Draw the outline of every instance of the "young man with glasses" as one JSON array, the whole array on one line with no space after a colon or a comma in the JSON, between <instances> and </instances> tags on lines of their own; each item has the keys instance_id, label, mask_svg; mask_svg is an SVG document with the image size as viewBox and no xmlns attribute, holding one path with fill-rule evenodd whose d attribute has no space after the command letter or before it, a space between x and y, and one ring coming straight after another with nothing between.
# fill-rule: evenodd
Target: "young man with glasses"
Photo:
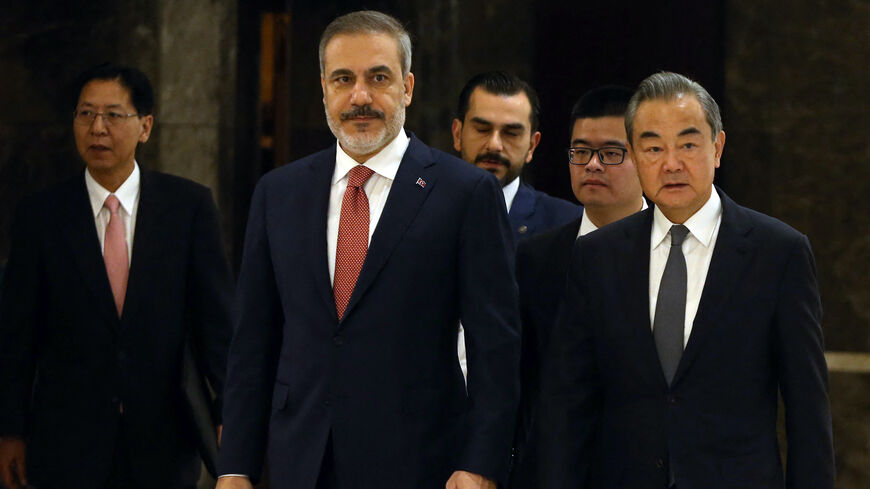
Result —
<instances>
[{"instance_id":1,"label":"young man with glasses","mask_svg":"<svg viewBox=\"0 0 870 489\"><path fill-rule=\"evenodd\" d=\"M636 170L627 149L624 115L632 93L629 89L616 86L606 86L590 90L578 100L572 111L571 147L567 151L572 187L575 195L584 205L582 216L554 230L531 238L518 244L517 277L520 292L523 344L521 367L522 394L516 446L518 459L510 481L513 488L536 488L535 447L532 431L535 404L538 398L541 366L545 358L551 330L564 295L564 285L572 250L576 239L597 229L646 208Z\"/></svg>"}]
</instances>

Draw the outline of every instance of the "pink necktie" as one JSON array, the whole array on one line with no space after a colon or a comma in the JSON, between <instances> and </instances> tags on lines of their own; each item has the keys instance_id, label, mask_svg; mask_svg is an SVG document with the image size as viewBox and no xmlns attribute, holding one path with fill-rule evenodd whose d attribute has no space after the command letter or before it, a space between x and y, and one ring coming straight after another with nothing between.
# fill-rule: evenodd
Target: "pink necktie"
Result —
<instances>
[{"instance_id":1,"label":"pink necktie","mask_svg":"<svg viewBox=\"0 0 870 489\"><path fill-rule=\"evenodd\" d=\"M339 321L343 316L361 270L367 253L370 221L368 200L362 187L374 172L370 169L360 164L350 170L348 184L343 197L338 234L334 278L334 297Z\"/></svg>"},{"instance_id":2,"label":"pink necktie","mask_svg":"<svg viewBox=\"0 0 870 489\"><path fill-rule=\"evenodd\" d=\"M104 244L104 258L106 269L119 317L123 309L129 272L127 247L123 217L118 213L120 203L116 195L109 195L103 204L111 213L110 219L105 231Z\"/></svg>"}]
</instances>

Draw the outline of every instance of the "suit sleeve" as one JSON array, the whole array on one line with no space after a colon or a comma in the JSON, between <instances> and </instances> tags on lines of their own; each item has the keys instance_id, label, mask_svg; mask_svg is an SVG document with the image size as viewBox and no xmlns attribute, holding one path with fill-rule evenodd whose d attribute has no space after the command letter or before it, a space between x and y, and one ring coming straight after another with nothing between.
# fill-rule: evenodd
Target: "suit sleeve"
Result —
<instances>
[{"instance_id":1,"label":"suit sleeve","mask_svg":"<svg viewBox=\"0 0 870 489\"><path fill-rule=\"evenodd\" d=\"M821 324L821 303L817 283L813 255L807 238L801 235L792 248L780 286L775 319L780 387L785 408L787 447L786 487L790 489L832 489L834 485L834 463L830 406L827 390L827 373Z\"/></svg>"},{"instance_id":2,"label":"suit sleeve","mask_svg":"<svg viewBox=\"0 0 870 489\"><path fill-rule=\"evenodd\" d=\"M538 479L539 487L550 489L574 488L584 487L588 471L592 440L601 411L601 388L595 353L593 329L595 323L594 310L586 307L589 295L584 289L582 259L582 238L575 247L568 274L566 296L550 339L548 349L543 355L545 361L541 383L541 398L535 421L535 437L539 440L538 455Z\"/></svg>"},{"instance_id":3,"label":"suit sleeve","mask_svg":"<svg viewBox=\"0 0 870 489\"><path fill-rule=\"evenodd\" d=\"M198 203L198 209L193 221L191 268L191 279L188 284L188 306L194 334L195 350L198 354L198 360L217 395L214 411L219 424L225 376L227 354L232 333L231 314L233 295L233 281L222 243L218 214L210 192L204 191Z\"/></svg>"},{"instance_id":4,"label":"suit sleeve","mask_svg":"<svg viewBox=\"0 0 870 489\"><path fill-rule=\"evenodd\" d=\"M256 483L261 473L266 443L270 405L282 335L283 315L272 263L266 223L266 196L265 185L262 180L254 192L246 233L242 264L237 289L235 328L229 354L223 415L224 427L219 466L219 474L244 474Z\"/></svg>"},{"instance_id":5,"label":"suit sleeve","mask_svg":"<svg viewBox=\"0 0 870 489\"><path fill-rule=\"evenodd\" d=\"M25 200L19 207L13 224L11 248L4 279L0 287L0 436L13 435L25 435L28 429L27 422L36 363L36 343L41 316L39 304L41 270L39 229L35 224L41 221L34 216L32 201Z\"/></svg>"},{"instance_id":6,"label":"suit sleeve","mask_svg":"<svg viewBox=\"0 0 870 489\"><path fill-rule=\"evenodd\" d=\"M495 480L506 481L519 392L518 373L520 341L518 295L513 266L514 253L513 240L501 191L494 177L485 174L478 182L472 192L461 229L459 260L460 300L461 321L465 329L468 365L467 389L472 406L466 418L466 443L460 455L458 469L480 474Z\"/></svg>"}]
</instances>

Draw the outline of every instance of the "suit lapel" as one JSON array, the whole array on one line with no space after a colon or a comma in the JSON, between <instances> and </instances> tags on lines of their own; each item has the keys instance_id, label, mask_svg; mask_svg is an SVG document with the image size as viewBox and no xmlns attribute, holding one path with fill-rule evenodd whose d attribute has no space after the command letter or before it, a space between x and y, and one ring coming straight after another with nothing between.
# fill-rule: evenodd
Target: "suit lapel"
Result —
<instances>
[{"instance_id":1,"label":"suit lapel","mask_svg":"<svg viewBox=\"0 0 870 489\"><path fill-rule=\"evenodd\" d=\"M624 259L619 260L619 274L622 292L623 319L632 329L632 337L625 340L635 345L625 344L629 351L636 351L640 358L635 364L638 375L643 377L654 376L651 381L666 384L661 368L650 323L649 308L649 282L650 236L653 218L652 207L642 212L639 225L626 229L624 241L620 244L623 248L620 254Z\"/></svg>"},{"instance_id":2,"label":"suit lapel","mask_svg":"<svg viewBox=\"0 0 870 489\"><path fill-rule=\"evenodd\" d=\"M63 228L83 280L95 299L94 304L106 317L110 324L117 326L118 318L110 285L108 279L98 237L96 231L95 222L83 175L80 173L80 180L72 182L68 189L68 196L61 200L70 203L65 209L66 217Z\"/></svg>"},{"instance_id":3,"label":"suit lapel","mask_svg":"<svg viewBox=\"0 0 870 489\"><path fill-rule=\"evenodd\" d=\"M326 151L310 165L310 181L303 184L313 191L301 193L310 199L306 205L300 207L309 211L305 217L308 221L301 223L299 229L312 230L312 237L306 241L309 247L305 255L313 258L310 262L311 272L316 290L324 305L336 321L338 320L328 267L327 225L330 190L332 184L331 180L335 170L335 145L331 151ZM300 209L287 209L286 212L297 213Z\"/></svg>"},{"instance_id":4,"label":"suit lapel","mask_svg":"<svg viewBox=\"0 0 870 489\"><path fill-rule=\"evenodd\" d=\"M519 187L513 201L508 215L509 219L515 239L521 237L519 230L522 225L530 226L529 223L531 217L534 213L534 193L524 184L520 183ZM522 234L530 235L534 230L528 229Z\"/></svg>"},{"instance_id":5,"label":"suit lapel","mask_svg":"<svg viewBox=\"0 0 870 489\"><path fill-rule=\"evenodd\" d=\"M392 252L419 211L421 206L436 184L437 177L434 171L434 162L429 148L412 135L410 145L406 151L390 190L385 207L375 230L361 271L345 313L345 317L349 316L354 307L372 284L380 271L384 266ZM423 185L418 184L418 179L422 179Z\"/></svg>"},{"instance_id":6,"label":"suit lapel","mask_svg":"<svg viewBox=\"0 0 870 489\"><path fill-rule=\"evenodd\" d=\"M748 237L752 229L752 225L743 213L742 209L723 193L719 192L722 202L722 221L718 235L690 336L673 381L675 385L689 368L701 350L706 339L714 328L723 326L719 324L717 318L721 316L722 308L728 305L741 277L745 276L745 270L753 254L753 245Z\"/></svg>"},{"instance_id":7,"label":"suit lapel","mask_svg":"<svg viewBox=\"0 0 870 489\"><path fill-rule=\"evenodd\" d=\"M127 318L136 316L135 312L141 305L141 298L160 284L152 284L150 278L155 275L149 272L155 259L160 259L160 244L163 240L162 235L173 230L166 229L161 223L165 222L162 217L167 212L171 211L171 203L155 179L153 173L142 169L140 175L140 192L131 257L130 272L121 320L122 327L126 322Z\"/></svg>"}]
</instances>

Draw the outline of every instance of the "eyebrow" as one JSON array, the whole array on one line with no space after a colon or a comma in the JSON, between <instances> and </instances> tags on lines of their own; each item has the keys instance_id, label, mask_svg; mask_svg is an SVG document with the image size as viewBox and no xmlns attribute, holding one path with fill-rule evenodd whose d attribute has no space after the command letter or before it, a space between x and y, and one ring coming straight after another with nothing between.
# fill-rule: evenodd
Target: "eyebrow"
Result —
<instances>
[{"instance_id":1,"label":"eyebrow","mask_svg":"<svg viewBox=\"0 0 870 489\"><path fill-rule=\"evenodd\" d=\"M495 126L496 124L486 119L482 118L478 116L474 116L470 119L470 123L471 122L482 125ZM509 130L524 130L526 126L521 123L509 123L502 126L500 126L504 129Z\"/></svg>"},{"instance_id":2,"label":"eyebrow","mask_svg":"<svg viewBox=\"0 0 870 489\"><path fill-rule=\"evenodd\" d=\"M349 69L341 68L342 69L337 69L330 73L329 77L330 79L335 78L341 76L353 76L353 72Z\"/></svg>"},{"instance_id":3,"label":"eyebrow","mask_svg":"<svg viewBox=\"0 0 870 489\"><path fill-rule=\"evenodd\" d=\"M679 138L679 136L692 135L696 135L694 134L700 135L702 134L700 130L694 127L690 127L681 131L678 135Z\"/></svg>"},{"instance_id":4,"label":"eyebrow","mask_svg":"<svg viewBox=\"0 0 870 489\"><path fill-rule=\"evenodd\" d=\"M601 147L610 147L615 146L624 148L626 145L625 143L615 140L608 140L604 141ZM583 144L588 146L592 146L590 142L586 140L581 138L576 139L572 140L571 145L573 146L579 144Z\"/></svg>"},{"instance_id":5,"label":"eyebrow","mask_svg":"<svg viewBox=\"0 0 870 489\"><path fill-rule=\"evenodd\" d=\"M80 103L80 106L96 107L97 105L90 102L84 101ZM120 108L124 106L121 104L111 104L104 106L107 108Z\"/></svg>"},{"instance_id":6,"label":"eyebrow","mask_svg":"<svg viewBox=\"0 0 870 489\"><path fill-rule=\"evenodd\" d=\"M659 134L652 131L645 131L641 133L639 137L642 138L658 138L662 137Z\"/></svg>"},{"instance_id":7,"label":"eyebrow","mask_svg":"<svg viewBox=\"0 0 870 489\"><path fill-rule=\"evenodd\" d=\"M392 70L386 65L380 65L367 69L366 73L370 74L383 73L387 73L391 74Z\"/></svg>"}]
</instances>

